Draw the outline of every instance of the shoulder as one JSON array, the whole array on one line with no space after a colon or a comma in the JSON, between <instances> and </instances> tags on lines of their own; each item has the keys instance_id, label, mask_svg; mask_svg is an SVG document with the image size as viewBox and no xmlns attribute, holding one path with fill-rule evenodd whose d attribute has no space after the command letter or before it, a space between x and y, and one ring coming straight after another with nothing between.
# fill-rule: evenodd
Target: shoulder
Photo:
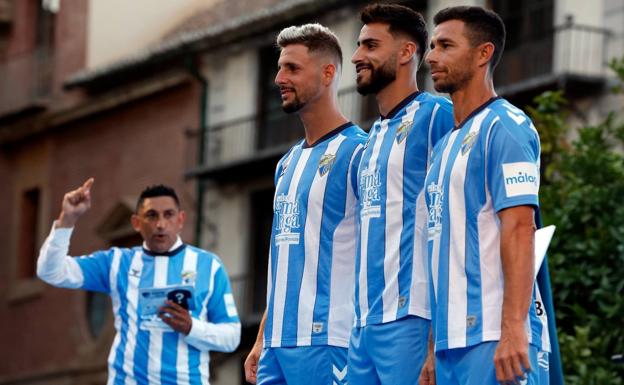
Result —
<instances>
[{"instance_id":1,"label":"shoulder","mask_svg":"<svg viewBox=\"0 0 624 385\"><path fill-rule=\"evenodd\" d=\"M531 141L535 140L539 141L539 137L537 131L530 118L520 109L516 107L504 99L500 99L490 106L490 118L489 116L490 125L495 128L494 134L519 141Z\"/></svg>"},{"instance_id":2,"label":"shoulder","mask_svg":"<svg viewBox=\"0 0 624 385\"><path fill-rule=\"evenodd\" d=\"M187 244L187 248L191 251L196 253L198 257L198 261L202 263L209 263L221 267L223 266L223 262L218 256L218 255L210 251L205 250L198 247Z\"/></svg>"},{"instance_id":3,"label":"shoulder","mask_svg":"<svg viewBox=\"0 0 624 385\"><path fill-rule=\"evenodd\" d=\"M300 141L288 150L281 158L278 163L279 164L281 164L288 160L296 151L297 149L301 147L302 141Z\"/></svg>"},{"instance_id":4,"label":"shoulder","mask_svg":"<svg viewBox=\"0 0 624 385\"><path fill-rule=\"evenodd\" d=\"M344 130L341 134L346 138L345 143L351 144L355 146L362 144L363 145L366 141L368 136L365 131L361 129L358 125L354 124Z\"/></svg>"},{"instance_id":5,"label":"shoulder","mask_svg":"<svg viewBox=\"0 0 624 385\"><path fill-rule=\"evenodd\" d=\"M425 107L432 110L437 108L441 111L448 113L452 115L453 111L453 107L452 103L448 98L441 96L434 95L427 92L422 92L420 96L416 100L420 102L421 107Z\"/></svg>"}]
</instances>

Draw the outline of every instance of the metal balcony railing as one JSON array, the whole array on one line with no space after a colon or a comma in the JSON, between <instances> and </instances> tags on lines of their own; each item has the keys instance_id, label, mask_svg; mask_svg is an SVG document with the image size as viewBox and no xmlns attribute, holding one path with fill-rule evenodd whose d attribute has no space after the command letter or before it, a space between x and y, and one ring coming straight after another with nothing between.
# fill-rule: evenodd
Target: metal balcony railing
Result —
<instances>
[{"instance_id":1,"label":"metal balcony railing","mask_svg":"<svg viewBox=\"0 0 624 385\"><path fill-rule=\"evenodd\" d=\"M563 25L554 28L552 32L541 38L524 42L517 47L505 51L501 60L495 72L495 84L500 87L517 85L523 82L539 83L540 79L550 78L561 75L572 75L591 78L605 77L607 70L607 63L609 59L608 44L611 33L608 29L575 24L573 18L569 17Z\"/></svg>"},{"instance_id":2,"label":"metal balcony railing","mask_svg":"<svg viewBox=\"0 0 624 385\"><path fill-rule=\"evenodd\" d=\"M236 163L248 162L263 156L283 153L291 146L303 137L303 128L296 114L286 114L281 109L263 114L258 114L211 125L207 129L205 133L205 152L202 163L209 168L217 168ZM370 99L360 96L354 87L339 91L338 97L339 105L344 115L363 127L367 128L373 119L377 117L374 103L370 103Z\"/></svg>"},{"instance_id":3,"label":"metal balcony railing","mask_svg":"<svg viewBox=\"0 0 624 385\"><path fill-rule=\"evenodd\" d=\"M52 92L53 57L52 50L47 48L39 48L35 50L24 54L6 58L4 61L0 60L0 116L11 113L30 107L40 105Z\"/></svg>"}]
</instances>

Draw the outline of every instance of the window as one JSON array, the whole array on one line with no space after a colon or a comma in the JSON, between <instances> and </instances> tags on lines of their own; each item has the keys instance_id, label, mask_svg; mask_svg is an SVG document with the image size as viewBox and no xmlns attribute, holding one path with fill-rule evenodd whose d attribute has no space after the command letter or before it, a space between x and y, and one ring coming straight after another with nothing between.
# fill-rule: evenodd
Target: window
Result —
<instances>
[{"instance_id":1,"label":"window","mask_svg":"<svg viewBox=\"0 0 624 385\"><path fill-rule=\"evenodd\" d=\"M281 147L295 142L304 136L303 126L296 114L288 114L283 111L281 107L281 99L279 91L274 82L278 69L277 64L279 57L279 50L273 45L260 49L260 76L259 109L260 113L259 120L259 134L257 137L257 148L261 150L269 148Z\"/></svg>"},{"instance_id":2,"label":"window","mask_svg":"<svg viewBox=\"0 0 624 385\"><path fill-rule=\"evenodd\" d=\"M37 81L36 96L46 96L50 94L52 86L53 66L53 57L56 23L56 17L49 7L43 1L38 0L37 14L35 36L36 54L36 79Z\"/></svg>"},{"instance_id":3,"label":"window","mask_svg":"<svg viewBox=\"0 0 624 385\"><path fill-rule=\"evenodd\" d=\"M266 306L267 269L270 246L270 240L273 217L273 202L274 188L269 188L252 192L251 197L250 229L251 239L250 255L251 259L250 264L251 270L248 276L251 281L248 286L247 301L247 307L251 314L262 314Z\"/></svg>"},{"instance_id":4,"label":"window","mask_svg":"<svg viewBox=\"0 0 624 385\"><path fill-rule=\"evenodd\" d=\"M38 243L40 200L41 195L39 188L32 188L23 192L21 197L20 208L19 234L18 247L17 276L18 280L35 278L36 273L36 261L38 254Z\"/></svg>"},{"instance_id":5,"label":"window","mask_svg":"<svg viewBox=\"0 0 624 385\"><path fill-rule=\"evenodd\" d=\"M530 0L526 1L492 0L491 4L494 11L498 13L505 23L507 33L505 49L502 59L496 69L494 83L500 86L508 85L528 80L547 74L552 71L554 32L553 24L554 0Z\"/></svg>"}]
</instances>

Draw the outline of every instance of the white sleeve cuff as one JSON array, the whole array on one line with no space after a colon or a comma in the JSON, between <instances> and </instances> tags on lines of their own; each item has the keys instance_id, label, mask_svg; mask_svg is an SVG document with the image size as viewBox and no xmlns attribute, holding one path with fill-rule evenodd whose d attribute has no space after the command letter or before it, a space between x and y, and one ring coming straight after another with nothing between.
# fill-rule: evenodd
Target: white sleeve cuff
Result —
<instances>
[{"instance_id":1,"label":"white sleeve cuff","mask_svg":"<svg viewBox=\"0 0 624 385\"><path fill-rule=\"evenodd\" d=\"M214 323L204 322L192 317L192 325L189 334L184 338L187 343L202 351L210 351L210 350L226 352L232 352L238 347L240 340L241 327L240 323Z\"/></svg>"}]
</instances>

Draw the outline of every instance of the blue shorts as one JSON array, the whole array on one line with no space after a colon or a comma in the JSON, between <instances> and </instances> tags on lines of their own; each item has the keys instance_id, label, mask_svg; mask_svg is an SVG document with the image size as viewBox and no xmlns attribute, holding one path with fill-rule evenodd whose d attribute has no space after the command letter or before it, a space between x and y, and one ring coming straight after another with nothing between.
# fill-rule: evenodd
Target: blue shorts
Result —
<instances>
[{"instance_id":1,"label":"blue shorts","mask_svg":"<svg viewBox=\"0 0 624 385\"><path fill-rule=\"evenodd\" d=\"M537 358L538 370L540 385L549 385L549 353L540 351L537 354Z\"/></svg>"},{"instance_id":2,"label":"blue shorts","mask_svg":"<svg viewBox=\"0 0 624 385\"><path fill-rule=\"evenodd\" d=\"M298 385L326 385L330 384L343 385L347 384L347 349L333 346L306 346L304 347L278 348L264 348L260 357L257 375L257 385L275 385L279 384Z\"/></svg>"},{"instance_id":3,"label":"blue shorts","mask_svg":"<svg viewBox=\"0 0 624 385\"><path fill-rule=\"evenodd\" d=\"M493 341L491 342L484 342L470 347L449 349L436 352L436 365L435 369L436 379L436 385L498 385L494 363L494 354L499 341ZM540 385L537 358L537 348L529 344L529 359L532 370L528 374L526 382L520 382L524 385Z\"/></svg>"},{"instance_id":4,"label":"blue shorts","mask_svg":"<svg viewBox=\"0 0 624 385\"><path fill-rule=\"evenodd\" d=\"M351 336L348 355L349 379L348 383L356 385L386 385L417 384L421 369L427 354L430 321L414 316L409 316L392 322L383 324L372 324L359 328L353 328Z\"/></svg>"}]
</instances>

